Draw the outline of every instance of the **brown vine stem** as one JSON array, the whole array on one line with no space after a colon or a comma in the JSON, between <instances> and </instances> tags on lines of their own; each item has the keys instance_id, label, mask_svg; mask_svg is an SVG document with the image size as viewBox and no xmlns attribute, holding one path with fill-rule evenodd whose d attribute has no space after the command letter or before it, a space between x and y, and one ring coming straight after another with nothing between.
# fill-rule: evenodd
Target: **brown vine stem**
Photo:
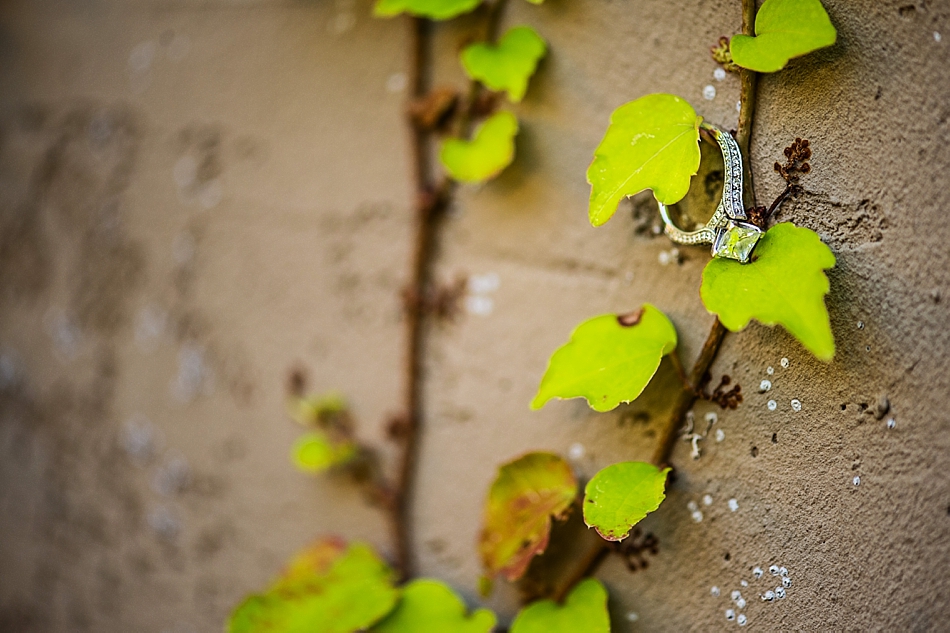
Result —
<instances>
[{"instance_id":1,"label":"brown vine stem","mask_svg":"<svg viewBox=\"0 0 950 633\"><path fill-rule=\"evenodd\" d=\"M399 432L402 447L396 479L392 491L390 510L395 552L395 565L402 579L410 578L412 571L410 524L411 486L416 467L419 431L421 422L421 372L424 326L423 301L430 278L430 262L432 258L436 226L435 218L441 204L441 198L431 184L429 158L430 132L423 129L407 117L410 125L412 162L415 202L415 230L411 263L411 278L406 294L406 334L404 402ZM429 87L430 23L423 18L410 18L411 31L409 97L411 101L424 97Z\"/></svg>"},{"instance_id":2,"label":"brown vine stem","mask_svg":"<svg viewBox=\"0 0 950 633\"><path fill-rule=\"evenodd\" d=\"M688 377L688 381L679 392L670 415L661 432L651 462L660 468L668 465L672 451L686 415L697 399L710 368L715 360L727 331L717 318L715 318L698 357ZM740 73L740 109L736 139L744 157L745 178L744 201L746 208L754 207L755 199L750 167L749 153L756 102L757 73L741 68ZM556 590L554 598L560 602L577 583L595 573L609 552L611 544L601 540L585 554L567 577L567 581ZM756 0L742 0L742 33L754 36L754 23L756 12ZM681 369L681 365L674 351L670 359Z\"/></svg>"},{"instance_id":3,"label":"brown vine stem","mask_svg":"<svg viewBox=\"0 0 950 633\"><path fill-rule=\"evenodd\" d=\"M395 566L404 581L413 575L413 560L411 542L411 510L413 485L418 457L419 436L422 424L422 366L425 342L427 296L432 282L432 267L441 217L451 193L452 183L446 179L436 185L430 160L434 132L419 125L408 115L415 200L414 238L411 259L411 278L406 290L406 324L405 377L403 412L398 422L398 435L402 443L396 479L389 495L389 512L395 550ZM430 90L431 40L432 22L421 18L410 18L409 104L424 98ZM457 128L466 137L471 123L473 109L480 94L480 86L474 80L470 85L466 102L459 113ZM496 0L487 5L485 41L495 41L506 0Z\"/></svg>"}]
</instances>

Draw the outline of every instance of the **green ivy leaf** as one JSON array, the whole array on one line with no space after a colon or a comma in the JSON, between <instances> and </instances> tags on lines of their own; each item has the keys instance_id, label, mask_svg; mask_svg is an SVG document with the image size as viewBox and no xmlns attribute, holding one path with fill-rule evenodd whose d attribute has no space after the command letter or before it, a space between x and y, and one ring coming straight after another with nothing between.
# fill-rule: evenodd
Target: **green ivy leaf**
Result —
<instances>
[{"instance_id":1,"label":"green ivy leaf","mask_svg":"<svg viewBox=\"0 0 950 633\"><path fill-rule=\"evenodd\" d=\"M529 79L535 71L538 62L546 52L546 43L531 27L523 26L509 29L499 41L497 45L481 42L466 47L461 54L461 62L469 77L479 81L493 91L506 91L510 100L514 102L520 102L525 94Z\"/></svg>"},{"instance_id":2,"label":"green ivy leaf","mask_svg":"<svg viewBox=\"0 0 950 633\"><path fill-rule=\"evenodd\" d=\"M350 440L333 441L328 434L318 431L302 435L295 443L291 452L291 458L296 467L304 472L317 473L324 472L334 467L345 465L355 459L358 453L358 448L355 443Z\"/></svg>"},{"instance_id":3,"label":"green ivy leaf","mask_svg":"<svg viewBox=\"0 0 950 633\"><path fill-rule=\"evenodd\" d=\"M592 187L589 206L589 216L592 226L600 226L609 220L615 212L621 199L651 187L656 199L668 205L679 202L688 192L691 176L697 172L700 163L699 128L702 118L698 116L688 102L676 96L667 94L652 94L628 103L618 108L612 113L608 130L594 154L594 158L587 172L587 178Z\"/></svg>"},{"instance_id":4,"label":"green ivy leaf","mask_svg":"<svg viewBox=\"0 0 950 633\"><path fill-rule=\"evenodd\" d=\"M412 582L405 586L401 600L396 609L373 629L373 633L489 633L496 624L496 616L488 609L479 609L466 617L466 606L447 585L439 581L430 579L420 579Z\"/></svg>"},{"instance_id":5,"label":"green ivy leaf","mask_svg":"<svg viewBox=\"0 0 950 633\"><path fill-rule=\"evenodd\" d=\"M500 111L490 117L476 129L473 140L469 141L450 137L443 144L440 154L440 160L452 178L464 182L481 182L496 176L511 163L514 157L514 138L518 130L518 121L514 115L506 111Z\"/></svg>"},{"instance_id":6,"label":"green ivy leaf","mask_svg":"<svg viewBox=\"0 0 950 633\"><path fill-rule=\"evenodd\" d=\"M700 295L708 311L717 315L724 326L733 332L743 330L753 318L766 325L781 324L819 359L827 361L834 357L835 345L824 298L831 286L823 271L835 266L835 258L831 251L813 231L783 222L768 230L755 248L752 263L744 264L720 258L713 258L704 269Z\"/></svg>"},{"instance_id":7,"label":"green ivy leaf","mask_svg":"<svg viewBox=\"0 0 950 633\"><path fill-rule=\"evenodd\" d=\"M570 341L553 354L535 397L531 404L531 409L539 409L552 398L584 397L592 409L601 412L612 410L622 402L629 402L638 397L654 375L663 356L674 350L678 341L674 326L662 312L650 304L645 304L639 311L625 315L602 315L583 322L572 333Z\"/></svg>"},{"instance_id":8,"label":"green ivy leaf","mask_svg":"<svg viewBox=\"0 0 950 633\"><path fill-rule=\"evenodd\" d=\"M485 508L484 524L480 539L480 553L489 577L501 573L509 580L515 580L523 575L533 557L546 549L551 529L551 517L561 518L577 496L577 484L570 467L561 457L550 453L537 452L528 454L502 466L490 489Z\"/></svg>"},{"instance_id":9,"label":"green ivy leaf","mask_svg":"<svg viewBox=\"0 0 950 633\"><path fill-rule=\"evenodd\" d=\"M369 627L391 611L397 602L398 592L392 585L394 573L366 544L353 544L348 547L340 539L324 539L296 556L282 576L273 582L264 593L249 596L234 610L228 623L230 633L349 633Z\"/></svg>"},{"instance_id":10,"label":"green ivy leaf","mask_svg":"<svg viewBox=\"0 0 950 633\"><path fill-rule=\"evenodd\" d=\"M403 13L439 20L445 20L469 12L479 5L482 0L378 0L374 9L374 14L379 17L391 17Z\"/></svg>"},{"instance_id":11,"label":"green ivy leaf","mask_svg":"<svg viewBox=\"0 0 950 633\"><path fill-rule=\"evenodd\" d=\"M669 468L661 470L651 464L643 462L621 462L604 468L591 479L585 490L584 513L585 523L596 530L605 540L620 541L627 537L632 527L649 513L657 509L665 497L664 489Z\"/></svg>"},{"instance_id":12,"label":"green ivy leaf","mask_svg":"<svg viewBox=\"0 0 950 633\"><path fill-rule=\"evenodd\" d=\"M512 624L511 633L610 633L610 622L607 607L607 591L597 579L589 578L580 582L567 597L563 606L551 600L538 601L529 605L519 613Z\"/></svg>"},{"instance_id":13,"label":"green ivy leaf","mask_svg":"<svg viewBox=\"0 0 950 633\"><path fill-rule=\"evenodd\" d=\"M737 65L758 72L774 72L782 69L791 59L834 44L836 40L836 31L820 0L766 0L757 13L755 23L755 37L739 34L735 35L730 42L731 58Z\"/></svg>"},{"instance_id":14,"label":"green ivy leaf","mask_svg":"<svg viewBox=\"0 0 950 633\"><path fill-rule=\"evenodd\" d=\"M292 397L289 402L290 415L296 421L305 426L312 426L319 425L333 416L344 414L349 411L345 398L337 392L329 392L324 394L304 397Z\"/></svg>"}]
</instances>

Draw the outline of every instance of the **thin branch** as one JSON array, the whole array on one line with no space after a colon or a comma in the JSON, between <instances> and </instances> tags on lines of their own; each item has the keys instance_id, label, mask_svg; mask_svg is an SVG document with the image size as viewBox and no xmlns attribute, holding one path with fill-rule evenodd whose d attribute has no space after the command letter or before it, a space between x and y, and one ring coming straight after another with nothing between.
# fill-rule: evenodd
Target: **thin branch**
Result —
<instances>
[{"instance_id":1,"label":"thin branch","mask_svg":"<svg viewBox=\"0 0 950 633\"><path fill-rule=\"evenodd\" d=\"M411 491L417 459L419 430L421 422L421 372L424 320L420 302L408 301L406 308L406 329L405 378L401 436L402 448L396 479L392 492L391 517L393 536L395 543L395 566L402 578L409 578L412 572L410 522ZM416 200L415 235L411 266L411 280L406 293L414 297L423 297L430 278L429 266L434 245L435 223L433 219L441 201L430 183L429 147L430 133L414 124L410 119L413 174ZM410 103L427 93L431 25L426 19L410 18L411 38L410 82Z\"/></svg>"},{"instance_id":2,"label":"thin branch","mask_svg":"<svg viewBox=\"0 0 950 633\"><path fill-rule=\"evenodd\" d=\"M677 432L681 427L686 414L694 404L708 372L716 358L727 330L716 317L711 327L699 356L691 371L687 382L680 391L668 421L662 430L651 462L658 467L667 465L676 442ZM742 68L740 72L740 111L736 139L744 158L744 203L747 208L755 207L755 198L750 166L750 147L756 102L757 73ZM557 592L561 599L580 581L596 572L610 550L609 544L604 541L596 544L581 560L566 582ZM756 11L756 0L742 0L742 32L748 35L754 35L754 22Z\"/></svg>"}]
</instances>

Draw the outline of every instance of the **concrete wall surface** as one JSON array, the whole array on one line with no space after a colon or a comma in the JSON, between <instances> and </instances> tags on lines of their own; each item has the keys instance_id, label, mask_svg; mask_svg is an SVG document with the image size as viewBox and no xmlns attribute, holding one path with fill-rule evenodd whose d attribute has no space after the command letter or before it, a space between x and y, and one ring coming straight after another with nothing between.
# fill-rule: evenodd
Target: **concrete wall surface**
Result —
<instances>
[{"instance_id":1,"label":"concrete wall surface","mask_svg":"<svg viewBox=\"0 0 950 633\"><path fill-rule=\"evenodd\" d=\"M324 533L365 540L392 554L385 520L344 478L311 478L295 471L286 456L300 430L285 414L285 384L291 367L305 367L313 390L342 390L353 405L360 438L381 448L388 468L396 462L385 423L400 406L405 331L400 293L409 279L414 201L405 108L410 23L372 18L370 0L7 0L0 5L0 631L217 631L240 597L265 585L292 553ZM608 588L615 631L717 631L737 626L724 618L732 589L744 591L749 629L809 631L946 631L950 625L950 287L950 4L941 0L825 0L839 43L761 79L751 155L759 204L768 204L784 185L771 167L794 137L808 138L814 152L804 191L779 217L816 230L836 254L828 303L838 351L833 363L818 362L781 329L756 325L728 338L712 371L741 383L746 400L732 412L697 403L695 416L719 415L697 461L682 442L672 457L678 473L664 505L641 525L660 540L647 568L633 573L615 556L598 573ZM740 28L739 0L510 0L503 24L532 24L551 46L516 113L521 122L515 163L492 183L459 187L440 235L435 277L447 282L463 274L489 280L453 322L431 324L426 336L423 431L412 523L416 566L510 621L517 608L516 590L501 583L488 600L479 598L477 543L483 498L499 464L534 448L569 454L582 478L617 460L648 459L678 383L666 362L640 400L600 415L576 401L556 402L535 413L527 409L549 356L584 318L653 302L676 322L683 359L695 358L712 320L697 297L707 250L684 248L670 261L671 242L652 233L650 198L636 197L603 228L589 227L585 171L614 107L652 91L680 94L711 122L735 128L738 79L715 80L708 47ZM433 84L465 87L456 52L479 25L476 15L435 27ZM773 579L753 580L752 567L786 566L794 583L783 601L758 600ZM882 420L872 413L885 397L891 408Z\"/></svg>"}]
</instances>

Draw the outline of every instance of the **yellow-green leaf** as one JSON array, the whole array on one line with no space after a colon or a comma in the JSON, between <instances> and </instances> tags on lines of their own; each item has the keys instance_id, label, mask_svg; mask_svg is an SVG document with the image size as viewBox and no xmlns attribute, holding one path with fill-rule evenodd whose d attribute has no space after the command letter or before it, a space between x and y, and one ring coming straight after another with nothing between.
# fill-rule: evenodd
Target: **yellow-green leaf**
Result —
<instances>
[{"instance_id":1,"label":"yellow-green leaf","mask_svg":"<svg viewBox=\"0 0 950 633\"><path fill-rule=\"evenodd\" d=\"M264 593L249 596L233 612L228 623L228 633L351 633L370 627L393 609L399 593L393 586L394 572L365 544L353 544L349 546L337 539L326 539L317 543L294 558L283 575L273 582Z\"/></svg>"},{"instance_id":2,"label":"yellow-green leaf","mask_svg":"<svg viewBox=\"0 0 950 633\"><path fill-rule=\"evenodd\" d=\"M542 600L530 604L519 613L512 624L511 633L610 633L610 622L607 607L607 592L597 579L589 578L580 582L568 595L563 605L559 605L552 600Z\"/></svg>"},{"instance_id":3,"label":"yellow-green leaf","mask_svg":"<svg viewBox=\"0 0 950 633\"><path fill-rule=\"evenodd\" d=\"M440 581L429 579L420 579L412 582L405 586L400 602L394 611L372 629L373 633L489 633L496 624L496 617L489 609L478 609L468 617L466 606L458 596L445 584Z\"/></svg>"},{"instance_id":4,"label":"yellow-green leaf","mask_svg":"<svg viewBox=\"0 0 950 633\"><path fill-rule=\"evenodd\" d=\"M767 231L753 252L753 261L749 264L718 258L712 259L704 269L701 296L707 310L717 315L724 326L733 331L743 330L752 318L768 326L781 324L819 359L827 361L834 357L835 343L824 299L830 288L829 282L823 271L835 266L835 257L815 232L782 222Z\"/></svg>"},{"instance_id":5,"label":"yellow-green leaf","mask_svg":"<svg viewBox=\"0 0 950 633\"><path fill-rule=\"evenodd\" d=\"M500 573L510 580L515 580L523 575L533 557L546 549L550 533L552 517L559 518L567 511L577 494L577 484L570 467L561 457L548 453L539 452L528 454L502 466L491 488L486 502L483 528L480 540L480 554L489 578Z\"/></svg>"},{"instance_id":6,"label":"yellow-green leaf","mask_svg":"<svg viewBox=\"0 0 950 633\"><path fill-rule=\"evenodd\" d=\"M520 102L525 94L529 80L546 51L546 42L529 26L514 27L506 32L497 45L481 42L470 45L461 52L461 62L468 76L477 80L493 91L506 91L510 100L514 102Z\"/></svg>"},{"instance_id":7,"label":"yellow-green leaf","mask_svg":"<svg viewBox=\"0 0 950 633\"><path fill-rule=\"evenodd\" d=\"M596 474L588 483L585 490L584 511L585 523L596 530L605 540L619 541L627 537L632 527L649 513L657 509L665 497L665 484L669 468L661 470L651 464L643 462L621 462L607 467Z\"/></svg>"},{"instance_id":8,"label":"yellow-green leaf","mask_svg":"<svg viewBox=\"0 0 950 633\"><path fill-rule=\"evenodd\" d=\"M569 342L553 354L540 384L538 392L531 404L532 409L539 409L552 398L566 398L583 397L594 410L604 412L637 398L652 378L659 366L662 357L675 349L678 340L674 326L664 314L652 305L646 303L639 311L625 315L602 315L584 322L575 329Z\"/></svg>"},{"instance_id":9,"label":"yellow-green leaf","mask_svg":"<svg viewBox=\"0 0 950 633\"><path fill-rule=\"evenodd\" d=\"M651 94L621 106L612 113L608 130L594 154L594 159L587 172L587 178L592 187L589 205L589 216L592 226L600 226L613 216L621 199L649 188L653 190L655 198L667 205L680 201L688 192L691 176L697 172L700 162L699 127L702 120L688 102L676 96L667 94Z\"/></svg>"},{"instance_id":10,"label":"yellow-green leaf","mask_svg":"<svg viewBox=\"0 0 950 633\"><path fill-rule=\"evenodd\" d=\"M345 465L354 459L358 453L358 448L354 442L344 439L333 441L327 433L316 431L302 436L295 442L291 452L291 458L297 468L305 472L317 473L326 471L334 467Z\"/></svg>"},{"instance_id":11,"label":"yellow-green leaf","mask_svg":"<svg viewBox=\"0 0 950 633\"><path fill-rule=\"evenodd\" d=\"M289 408L291 417L300 424L307 426L311 426L320 424L333 416L343 414L349 410L345 398L337 392L329 392L324 394L301 397L292 397L289 402Z\"/></svg>"},{"instance_id":12,"label":"yellow-green leaf","mask_svg":"<svg viewBox=\"0 0 950 633\"><path fill-rule=\"evenodd\" d=\"M760 72L774 72L782 69L791 59L834 44L836 40L836 31L820 0L766 0L757 13L755 23L755 37L739 34L734 36L729 44L733 62L744 68Z\"/></svg>"},{"instance_id":13,"label":"yellow-green leaf","mask_svg":"<svg viewBox=\"0 0 950 633\"><path fill-rule=\"evenodd\" d=\"M482 0L378 0L374 9L374 15L381 17L390 17L403 13L440 20L448 19L470 11L479 5Z\"/></svg>"},{"instance_id":14,"label":"yellow-green leaf","mask_svg":"<svg viewBox=\"0 0 950 633\"><path fill-rule=\"evenodd\" d=\"M479 182L487 180L497 175L512 162L514 155L514 138L518 130L518 122L514 115L506 111L500 111L493 115L477 128L471 141L454 138L445 139L440 154L440 161L453 179L464 182Z\"/></svg>"}]
</instances>

